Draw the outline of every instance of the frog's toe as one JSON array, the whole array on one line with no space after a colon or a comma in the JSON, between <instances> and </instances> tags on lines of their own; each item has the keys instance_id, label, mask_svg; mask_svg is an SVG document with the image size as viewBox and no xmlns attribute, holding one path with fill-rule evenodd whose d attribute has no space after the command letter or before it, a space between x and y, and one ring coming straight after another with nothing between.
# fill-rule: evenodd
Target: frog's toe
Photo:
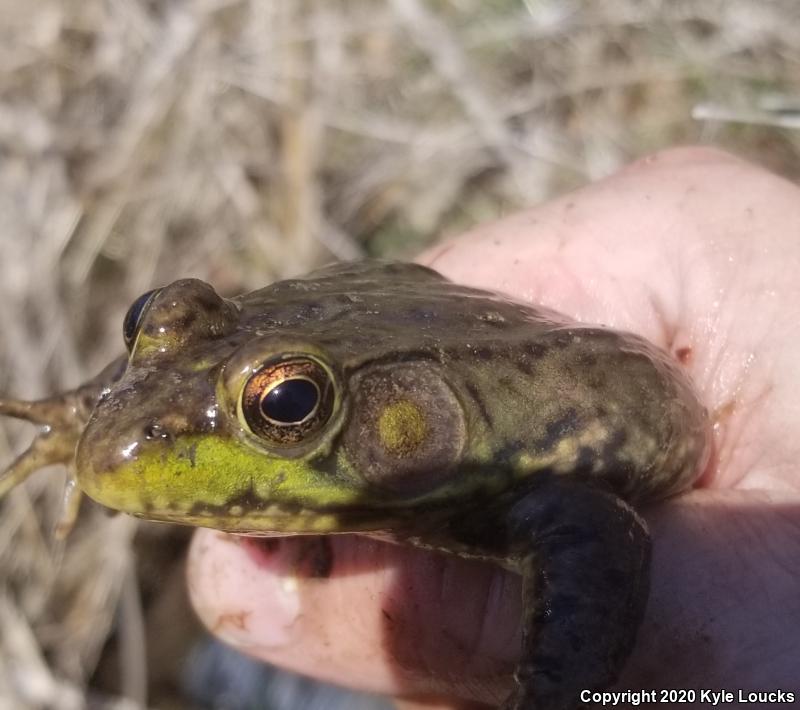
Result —
<instances>
[{"instance_id":1,"label":"frog's toe","mask_svg":"<svg viewBox=\"0 0 800 710\"><path fill-rule=\"evenodd\" d=\"M42 425L50 425L52 417L52 406L48 400L40 401L28 401L4 398L0 398L0 415L6 416L23 420Z\"/></svg>"},{"instance_id":2,"label":"frog's toe","mask_svg":"<svg viewBox=\"0 0 800 710\"><path fill-rule=\"evenodd\" d=\"M30 446L0 473L0 498L39 469L54 464L68 465L73 461L76 446L88 413L88 407L82 402L83 388L47 399L36 401L27 401L5 398L0 398L0 416L6 416L30 422L39 425L39 431Z\"/></svg>"},{"instance_id":3,"label":"frog's toe","mask_svg":"<svg viewBox=\"0 0 800 710\"><path fill-rule=\"evenodd\" d=\"M67 464L73 459L76 440L74 436L62 434L53 430L43 429L30 446L0 473L0 498L21 483L37 470L46 466L54 464Z\"/></svg>"},{"instance_id":4,"label":"frog's toe","mask_svg":"<svg viewBox=\"0 0 800 710\"><path fill-rule=\"evenodd\" d=\"M34 444L19 456L7 467L0 474L0 498L21 483L41 466Z\"/></svg>"}]
</instances>

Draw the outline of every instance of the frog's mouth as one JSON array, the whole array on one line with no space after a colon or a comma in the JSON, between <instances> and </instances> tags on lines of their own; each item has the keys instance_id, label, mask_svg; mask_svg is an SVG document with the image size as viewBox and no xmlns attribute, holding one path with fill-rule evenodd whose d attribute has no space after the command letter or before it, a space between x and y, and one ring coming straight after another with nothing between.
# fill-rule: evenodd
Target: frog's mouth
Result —
<instances>
[{"instance_id":1,"label":"frog's mouth","mask_svg":"<svg viewBox=\"0 0 800 710\"><path fill-rule=\"evenodd\" d=\"M406 498L376 499L375 491L338 472L318 468L309 460L272 458L233 439L220 436L188 435L172 440L167 446L162 442L137 442L136 447L119 439L111 453L105 430L88 426L79 444L76 458L79 486L92 498L106 507L150 520L217 529L242 534L317 534L403 530L405 518L410 529L419 524L420 511L424 508L432 518L447 507L440 501Z\"/></svg>"},{"instance_id":2,"label":"frog's mouth","mask_svg":"<svg viewBox=\"0 0 800 710\"><path fill-rule=\"evenodd\" d=\"M93 499L110 508L148 519L242 532L326 532L340 530L341 518L335 511L338 507L358 507L359 491L335 483L306 461L269 458L232 439L203 435L183 436L169 442L119 442L110 450L106 436L89 426L79 444L76 458L79 486Z\"/></svg>"},{"instance_id":3,"label":"frog's mouth","mask_svg":"<svg viewBox=\"0 0 800 710\"><path fill-rule=\"evenodd\" d=\"M374 518L358 520L350 516L345 516L331 512L327 513L311 510L302 510L290 514L276 506L272 506L263 510L252 513L236 510L214 514L186 514L132 513L137 517L148 520L167 523L209 528L226 532L251 536L272 537L342 533L374 532L387 529L394 525L394 520L387 516L384 522Z\"/></svg>"}]
</instances>

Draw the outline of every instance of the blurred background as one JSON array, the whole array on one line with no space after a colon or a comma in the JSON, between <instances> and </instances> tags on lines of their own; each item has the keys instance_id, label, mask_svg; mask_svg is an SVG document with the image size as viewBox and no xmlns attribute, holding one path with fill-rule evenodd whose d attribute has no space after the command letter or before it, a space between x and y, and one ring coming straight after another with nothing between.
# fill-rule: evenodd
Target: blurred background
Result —
<instances>
[{"instance_id":1,"label":"blurred background","mask_svg":"<svg viewBox=\"0 0 800 710\"><path fill-rule=\"evenodd\" d=\"M31 398L75 385L121 351L121 319L132 299L152 286L190 275L212 281L223 296L249 290L328 261L369 255L409 258L436 240L605 176L632 159L666 146L690 142L722 146L795 179L800 175L800 4L795 0L604 0L114 0L0 0L0 391ZM0 710L38 708L378 708L386 704L325 691L243 660L205 637L187 606L183 565L188 532L174 527L138 524L85 503L77 527L65 544L53 538L64 477L52 471L34 477L0 503ZM0 459L5 462L30 439L31 430L11 422L0 431Z\"/></svg>"}]
</instances>

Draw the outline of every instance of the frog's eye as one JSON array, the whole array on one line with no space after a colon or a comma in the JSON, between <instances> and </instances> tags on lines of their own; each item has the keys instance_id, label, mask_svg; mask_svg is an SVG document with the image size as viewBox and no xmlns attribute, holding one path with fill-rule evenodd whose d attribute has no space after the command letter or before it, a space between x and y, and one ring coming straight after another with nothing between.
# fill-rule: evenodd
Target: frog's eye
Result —
<instances>
[{"instance_id":1,"label":"frog's eye","mask_svg":"<svg viewBox=\"0 0 800 710\"><path fill-rule=\"evenodd\" d=\"M327 422L333 409L334 389L328 372L316 361L304 357L265 365L253 373L246 382L242 390L239 405L240 416L249 431L273 444L282 445L292 445L300 443L317 431Z\"/></svg>"},{"instance_id":2,"label":"frog's eye","mask_svg":"<svg viewBox=\"0 0 800 710\"><path fill-rule=\"evenodd\" d=\"M123 322L123 336L126 347L130 352L136 339L143 316L146 312L149 305L160 289L153 289L143 294L136 299L127 312Z\"/></svg>"}]
</instances>

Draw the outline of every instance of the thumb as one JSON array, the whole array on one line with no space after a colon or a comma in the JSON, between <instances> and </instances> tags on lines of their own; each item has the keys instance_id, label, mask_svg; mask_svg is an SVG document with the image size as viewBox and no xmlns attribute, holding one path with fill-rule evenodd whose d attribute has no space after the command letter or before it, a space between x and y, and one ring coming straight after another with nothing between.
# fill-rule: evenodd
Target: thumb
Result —
<instances>
[{"instance_id":1,"label":"thumb","mask_svg":"<svg viewBox=\"0 0 800 710\"><path fill-rule=\"evenodd\" d=\"M496 703L510 692L514 665L519 652L520 579L493 566L349 535L320 538L243 538L201 529L195 536L190 556L189 577L192 601L201 618L211 631L244 653L317 678L368 691L397 696L442 696Z\"/></svg>"}]
</instances>

